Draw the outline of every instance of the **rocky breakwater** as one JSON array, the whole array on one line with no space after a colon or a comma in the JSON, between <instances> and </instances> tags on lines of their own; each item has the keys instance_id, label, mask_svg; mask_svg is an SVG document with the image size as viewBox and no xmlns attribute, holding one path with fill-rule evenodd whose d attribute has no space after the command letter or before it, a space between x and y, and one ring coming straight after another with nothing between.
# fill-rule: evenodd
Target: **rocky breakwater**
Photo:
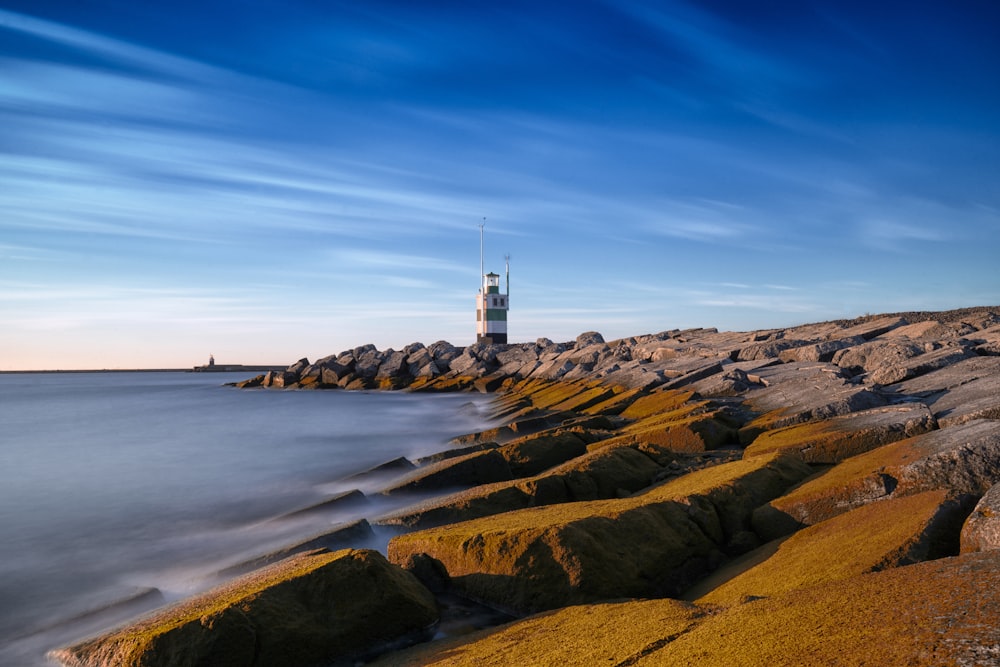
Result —
<instances>
[{"instance_id":1,"label":"rocky breakwater","mask_svg":"<svg viewBox=\"0 0 1000 667\"><path fill-rule=\"evenodd\" d=\"M497 427L456 438L449 449L420 461L397 460L354 478L369 494L400 501L392 512L368 515L339 539L359 539L355 532L390 531L386 558L364 551L294 553L298 547L256 561L272 564L192 603L53 654L68 664L169 664L180 647L204 646L200 665L233 642L262 647L299 645L289 619L323 618L334 610L356 645L331 644L283 664L375 658L377 664L848 665L875 664L954 665L1000 664L1000 397L1000 307L934 313L905 313L755 332L673 331L612 341L590 332L571 342L492 346L411 345L399 352L366 346L240 383L246 387L493 391ZM358 560L378 565L376 574L351 574L350 605L337 584L305 577L301 596L280 597L282 567L298 573L297 559ZM463 616L474 602L513 615L514 621L494 628ZM379 604L401 593L390 606L415 612L385 630ZM441 617L437 640L397 649L420 638ZM263 664L262 659L248 655L226 664ZM307 510L318 512L344 500L338 496ZM366 513L363 493L345 495ZM123 647L150 646L137 658Z\"/></svg>"}]
</instances>

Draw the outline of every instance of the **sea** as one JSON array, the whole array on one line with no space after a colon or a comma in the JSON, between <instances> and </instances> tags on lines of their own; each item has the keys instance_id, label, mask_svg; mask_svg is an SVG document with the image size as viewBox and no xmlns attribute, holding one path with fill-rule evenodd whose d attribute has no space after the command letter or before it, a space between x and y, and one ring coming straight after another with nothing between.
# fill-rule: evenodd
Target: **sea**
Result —
<instances>
[{"instance_id":1,"label":"sea","mask_svg":"<svg viewBox=\"0 0 1000 667\"><path fill-rule=\"evenodd\" d=\"M366 508L291 520L279 519L357 485L343 479L400 456L412 459L450 448L449 438L488 427L489 397L483 395L382 392L242 390L225 384L246 378L246 374L176 372L0 373L0 665L32 667L53 664L44 657L47 650L100 631L138 611L199 592L219 582L221 570L345 522L397 507L388 499ZM367 547L384 549L386 537L380 537Z\"/></svg>"}]
</instances>

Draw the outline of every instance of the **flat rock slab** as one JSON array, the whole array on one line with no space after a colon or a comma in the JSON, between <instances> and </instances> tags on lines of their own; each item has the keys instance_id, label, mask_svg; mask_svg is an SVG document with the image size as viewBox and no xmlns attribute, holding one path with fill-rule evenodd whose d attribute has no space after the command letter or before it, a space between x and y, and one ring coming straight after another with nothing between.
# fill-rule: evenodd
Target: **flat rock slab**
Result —
<instances>
[{"instance_id":1,"label":"flat rock slab","mask_svg":"<svg viewBox=\"0 0 1000 667\"><path fill-rule=\"evenodd\" d=\"M389 486L382 489L379 493L386 495L461 488L511 479L513 476L506 459L495 449L490 449L444 460L418 468L396 480Z\"/></svg>"},{"instance_id":2,"label":"flat rock slab","mask_svg":"<svg viewBox=\"0 0 1000 667\"><path fill-rule=\"evenodd\" d=\"M917 378L893 385L899 395L917 398L929 406L942 427L954 426L975 419L1000 419L1000 357L970 357L963 360Z\"/></svg>"},{"instance_id":3,"label":"flat rock slab","mask_svg":"<svg viewBox=\"0 0 1000 667\"><path fill-rule=\"evenodd\" d=\"M764 430L851 413L885 405L887 400L862 386L851 382L836 365L821 363L803 363L799 362L774 365L759 369L749 376L756 386L746 394L746 404L761 415L741 429L740 439L746 444Z\"/></svg>"},{"instance_id":4,"label":"flat rock slab","mask_svg":"<svg viewBox=\"0 0 1000 667\"><path fill-rule=\"evenodd\" d=\"M217 574L219 580L230 578L273 564L299 553L324 549L332 551L358 545L373 540L375 536L370 524L366 519L360 519L347 523L335 525L330 529L266 553L245 560L221 570Z\"/></svg>"},{"instance_id":5,"label":"flat rock slab","mask_svg":"<svg viewBox=\"0 0 1000 667\"><path fill-rule=\"evenodd\" d=\"M637 491L650 485L663 467L653 457L630 447L607 447L583 455L537 476L520 480L484 485L417 504L377 519L376 524L422 529L484 517L524 508L576 501L614 498Z\"/></svg>"},{"instance_id":6,"label":"flat rock slab","mask_svg":"<svg viewBox=\"0 0 1000 667\"><path fill-rule=\"evenodd\" d=\"M632 601L576 606L542 614L454 640L439 641L386 655L374 664L383 667L483 665L493 667L512 665L609 665L729 667L736 665L855 667L878 665L906 665L924 667L997 664L1000 644L1000 551L937 560L860 576L721 609L709 609L669 599Z\"/></svg>"},{"instance_id":7,"label":"flat rock slab","mask_svg":"<svg viewBox=\"0 0 1000 667\"><path fill-rule=\"evenodd\" d=\"M1000 651L1000 573L1000 552L989 552L926 562L864 575L743 604L709 617L673 641L662 632L663 647L642 656L634 665L697 665L701 667L728 667L732 665L766 665L774 667L904 665L923 667L996 664ZM619 622L623 625L628 623L626 614Z\"/></svg>"},{"instance_id":8,"label":"flat rock slab","mask_svg":"<svg viewBox=\"0 0 1000 667\"><path fill-rule=\"evenodd\" d=\"M715 587L698 598L697 602L730 606L750 597L766 597L872 572L954 554L959 530L969 508L951 499L947 491L937 490L867 505L799 531L780 544L775 553L759 564Z\"/></svg>"},{"instance_id":9,"label":"flat rock slab","mask_svg":"<svg viewBox=\"0 0 1000 667\"><path fill-rule=\"evenodd\" d=\"M630 665L632 659L643 654L658 638L678 635L690 630L706 614L705 610L690 604L670 599L634 601L628 604L612 603L573 606L538 615L497 628L488 629L463 637L438 641L389 654L371 663L371 667L395 667L454 666L509 667L513 665L544 665L552 667L574 665Z\"/></svg>"},{"instance_id":10,"label":"flat rock slab","mask_svg":"<svg viewBox=\"0 0 1000 667\"><path fill-rule=\"evenodd\" d=\"M831 464L895 441L921 434L936 428L936 423L929 409L921 403L910 403L898 405L880 407L837 416L821 421L805 423L767 431L759 435L745 451L746 457L777 451L793 451L807 462L817 464Z\"/></svg>"},{"instance_id":11,"label":"flat rock slab","mask_svg":"<svg viewBox=\"0 0 1000 667\"><path fill-rule=\"evenodd\" d=\"M775 537L790 532L803 525L813 525L870 502L935 489L948 489L957 494L968 494L979 498L1000 480L1000 421L980 420L950 428L936 430L896 442L848 459L755 511L754 526L758 533L767 537Z\"/></svg>"},{"instance_id":12,"label":"flat rock slab","mask_svg":"<svg viewBox=\"0 0 1000 667\"><path fill-rule=\"evenodd\" d=\"M978 551L1000 550L1000 483L990 488L981 498L963 526L960 544L962 553Z\"/></svg>"},{"instance_id":13,"label":"flat rock slab","mask_svg":"<svg viewBox=\"0 0 1000 667\"><path fill-rule=\"evenodd\" d=\"M344 660L425 638L439 618L434 597L409 573L387 562L377 551L345 550L336 552L320 551L299 555L172 606L109 633L50 653L50 657L72 667L210 665L247 666L272 665L305 666Z\"/></svg>"},{"instance_id":14,"label":"flat rock slab","mask_svg":"<svg viewBox=\"0 0 1000 667\"><path fill-rule=\"evenodd\" d=\"M573 503L528 509L394 537L387 548L392 562L404 563L417 554L427 554L441 563L460 592L498 608L526 612L615 597L675 593L718 563L729 540L748 526L750 512L810 473L809 467L789 456L775 456L724 464L690 474L633 498Z\"/></svg>"}]
</instances>

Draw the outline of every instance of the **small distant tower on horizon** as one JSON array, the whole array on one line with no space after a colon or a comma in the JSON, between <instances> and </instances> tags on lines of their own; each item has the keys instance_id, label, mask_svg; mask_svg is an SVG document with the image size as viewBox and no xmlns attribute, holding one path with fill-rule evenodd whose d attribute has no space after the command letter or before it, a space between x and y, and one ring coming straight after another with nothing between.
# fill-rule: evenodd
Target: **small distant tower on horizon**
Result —
<instances>
[{"instance_id":1,"label":"small distant tower on horizon","mask_svg":"<svg viewBox=\"0 0 1000 667\"><path fill-rule=\"evenodd\" d=\"M210 354L208 365L209 367L213 367L215 366L215 362L214 355Z\"/></svg>"},{"instance_id":2,"label":"small distant tower on horizon","mask_svg":"<svg viewBox=\"0 0 1000 667\"><path fill-rule=\"evenodd\" d=\"M500 275L492 272L484 274L483 243L485 219L480 225L481 287L477 297L477 342L485 342L491 344L507 344L508 340L507 321L507 315L509 307L509 255L505 256L506 276L506 293L500 293Z\"/></svg>"}]
</instances>

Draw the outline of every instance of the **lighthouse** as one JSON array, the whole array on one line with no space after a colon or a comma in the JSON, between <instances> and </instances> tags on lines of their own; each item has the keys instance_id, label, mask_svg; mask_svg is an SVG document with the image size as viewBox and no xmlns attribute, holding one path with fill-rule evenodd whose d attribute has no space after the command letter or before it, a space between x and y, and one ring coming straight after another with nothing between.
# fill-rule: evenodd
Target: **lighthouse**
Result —
<instances>
[{"instance_id":1,"label":"lighthouse","mask_svg":"<svg viewBox=\"0 0 1000 667\"><path fill-rule=\"evenodd\" d=\"M481 264L480 269L482 276L481 288L477 297L477 342L484 342L490 344L507 344L508 340L507 327L507 315L509 307L509 255L506 259L506 293L500 293L500 276L492 272L483 274L483 234L484 224L480 224L481 238Z\"/></svg>"}]
</instances>

